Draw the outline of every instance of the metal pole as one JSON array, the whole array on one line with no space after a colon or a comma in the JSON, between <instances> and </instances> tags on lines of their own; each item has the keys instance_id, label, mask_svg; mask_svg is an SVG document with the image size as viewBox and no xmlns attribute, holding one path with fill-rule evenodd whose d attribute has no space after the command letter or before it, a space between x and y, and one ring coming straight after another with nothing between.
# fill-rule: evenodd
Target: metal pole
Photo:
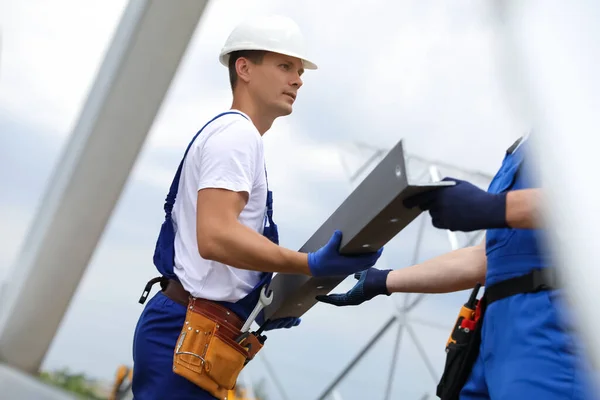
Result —
<instances>
[{"instance_id":1,"label":"metal pole","mask_svg":"<svg viewBox=\"0 0 600 400\"><path fill-rule=\"evenodd\" d=\"M436 329L446 331L450 331L451 328L452 330L452 326L448 326L434 322L428 321L418 317L412 317L408 319L410 322Z\"/></svg>"},{"instance_id":2,"label":"metal pole","mask_svg":"<svg viewBox=\"0 0 600 400\"><path fill-rule=\"evenodd\" d=\"M384 400L390 400L391 393L393 384L393 380L396 368L399 350L401 342L403 330L404 326L406 322L406 318L404 318L405 323L398 323L398 329L393 351L392 355L392 359L390 363L390 369L389 371Z\"/></svg>"},{"instance_id":3,"label":"metal pole","mask_svg":"<svg viewBox=\"0 0 600 400\"><path fill-rule=\"evenodd\" d=\"M356 363L358 363L362 358L371 348L379 339L380 337L384 335L397 319L396 315L392 315L387 321L380 329L367 343L334 380L322 393L318 398L318 400L326 400L331 393L352 369Z\"/></svg>"},{"instance_id":4,"label":"metal pole","mask_svg":"<svg viewBox=\"0 0 600 400\"><path fill-rule=\"evenodd\" d=\"M438 167L445 169L450 169L483 179L487 180L491 180L493 178L489 174L476 170L470 170L463 168L459 166L453 165L435 160L435 161L411 154L407 155L407 159L413 159L420 162L428 164L434 164Z\"/></svg>"},{"instance_id":5,"label":"metal pole","mask_svg":"<svg viewBox=\"0 0 600 400\"><path fill-rule=\"evenodd\" d=\"M405 307L405 312L407 312L407 313L413 309L425 298L426 294L422 293L419 293L416 297L409 305Z\"/></svg>"},{"instance_id":6,"label":"metal pole","mask_svg":"<svg viewBox=\"0 0 600 400\"><path fill-rule=\"evenodd\" d=\"M283 386L274 371L264 352L259 354L264 364L271 379L279 392L281 400L288 400L289 398Z\"/></svg>"},{"instance_id":7,"label":"metal pole","mask_svg":"<svg viewBox=\"0 0 600 400\"><path fill-rule=\"evenodd\" d=\"M377 150L359 169L350 177L350 181L352 182L359 177L362 173L364 171L375 161L379 158L384 155L384 151L382 150Z\"/></svg>"},{"instance_id":8,"label":"metal pole","mask_svg":"<svg viewBox=\"0 0 600 400\"><path fill-rule=\"evenodd\" d=\"M467 247L477 245L479 241L485 237L485 231L481 231L476 233L466 242L468 243L464 246Z\"/></svg>"},{"instance_id":9,"label":"metal pole","mask_svg":"<svg viewBox=\"0 0 600 400\"><path fill-rule=\"evenodd\" d=\"M332 400L343 400L342 396L341 395L337 390L333 390L332 395L331 393Z\"/></svg>"},{"instance_id":10,"label":"metal pole","mask_svg":"<svg viewBox=\"0 0 600 400\"><path fill-rule=\"evenodd\" d=\"M439 379L436 372L423 347L411 327L407 324L405 326L408 333L411 337L427 368L434 382L437 383Z\"/></svg>"},{"instance_id":11,"label":"metal pole","mask_svg":"<svg viewBox=\"0 0 600 400\"><path fill-rule=\"evenodd\" d=\"M142 145L158 111L207 2L202 0L180 0L173 2L158 0L131 0L126 9L63 155L53 175L10 276L9 292L2 306L4 312L0 321L0 359L10 365L32 373L38 370L118 199Z\"/></svg>"}]
</instances>

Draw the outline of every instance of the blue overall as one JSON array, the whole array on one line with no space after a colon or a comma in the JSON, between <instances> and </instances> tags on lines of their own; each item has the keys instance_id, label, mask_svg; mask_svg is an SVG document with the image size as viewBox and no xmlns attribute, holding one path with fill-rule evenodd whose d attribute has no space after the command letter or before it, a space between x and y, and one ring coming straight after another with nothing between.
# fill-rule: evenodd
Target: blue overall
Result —
<instances>
[{"instance_id":1,"label":"blue overall","mask_svg":"<svg viewBox=\"0 0 600 400\"><path fill-rule=\"evenodd\" d=\"M160 400L164 399L181 400L211 400L215 399L212 395L172 371L175 346L185 320L187 308L167 297L159 291L154 297L149 300L138 321L134 335L133 352L134 365L132 390L136 400ZM186 156L193 142L208 124L221 116L234 113L243 115L232 110L218 115L206 124L194 137L188 146L179 166L165 201L165 218L157 240L154 257L154 264L162 276L171 279L178 280L174 272L174 243L175 235L171 213L176 199L182 167ZM236 313L243 320L245 321L259 300L260 289L271 281L273 273L263 273L260 281L247 296L234 303L226 302L217 302ZM267 200L264 231L263 235L278 244L278 231L273 219L272 194L267 184Z\"/></svg>"},{"instance_id":2,"label":"blue overall","mask_svg":"<svg viewBox=\"0 0 600 400\"><path fill-rule=\"evenodd\" d=\"M541 291L533 293L519 294L496 301L489 305L484 315L479 355L459 398L463 400L485 399L504 400L529 400L588 399L588 385L580 364L582 360L577 354L572 330L569 326L568 315L561 312L562 306L558 291ZM486 239L487 268L486 287L504 280L529 273L532 269L549 267L549 263L540 248L543 231L537 230L505 228L507 229L488 229ZM501 167L490 184L488 191L494 193L535 187L527 173L524 162L526 140L514 152L507 152Z\"/></svg>"}]
</instances>

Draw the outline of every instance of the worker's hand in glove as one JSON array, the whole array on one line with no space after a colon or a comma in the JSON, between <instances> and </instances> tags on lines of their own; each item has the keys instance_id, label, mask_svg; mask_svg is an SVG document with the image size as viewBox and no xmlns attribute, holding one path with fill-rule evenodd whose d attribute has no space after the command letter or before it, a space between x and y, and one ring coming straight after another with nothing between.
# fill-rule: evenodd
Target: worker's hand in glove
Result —
<instances>
[{"instance_id":1,"label":"worker's hand in glove","mask_svg":"<svg viewBox=\"0 0 600 400\"><path fill-rule=\"evenodd\" d=\"M468 182L451 178L444 178L443 181L455 181L456 185L448 187L444 187L412 196L404 200L404 205L409 208L417 206L424 210L428 210L432 218L432 222L435 227L455 231L472 231L485 229L502 228L508 227L506 220L506 193L496 194L489 193Z\"/></svg>"},{"instance_id":2,"label":"worker's hand in glove","mask_svg":"<svg viewBox=\"0 0 600 400\"><path fill-rule=\"evenodd\" d=\"M284 317L286 318L281 318L273 320L269 320L265 326L264 331L268 331L276 329L288 329L299 325L301 321L301 318L293 317ZM261 327L265 323L264 314L264 310L261 310L256 319L256 321Z\"/></svg>"},{"instance_id":3,"label":"worker's hand in glove","mask_svg":"<svg viewBox=\"0 0 600 400\"><path fill-rule=\"evenodd\" d=\"M308 253L308 264L311 274L316 277L327 276L347 276L359 271L365 270L375 265L382 253L383 248L379 249L378 251L356 255L341 255L339 251L342 235L341 231L336 230L327 244L315 252Z\"/></svg>"},{"instance_id":4,"label":"worker's hand in glove","mask_svg":"<svg viewBox=\"0 0 600 400\"><path fill-rule=\"evenodd\" d=\"M379 295L390 295L386 286L387 277L391 270L381 270L374 268L356 273L355 278L359 280L352 289L343 294L338 294L322 295L316 296L316 300L337 306L341 306L358 305Z\"/></svg>"}]
</instances>

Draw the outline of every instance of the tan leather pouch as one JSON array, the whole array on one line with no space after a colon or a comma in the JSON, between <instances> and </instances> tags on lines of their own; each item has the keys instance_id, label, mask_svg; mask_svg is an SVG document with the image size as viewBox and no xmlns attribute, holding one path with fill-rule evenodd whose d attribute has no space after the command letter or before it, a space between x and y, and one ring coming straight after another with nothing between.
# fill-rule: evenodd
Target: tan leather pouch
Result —
<instances>
[{"instance_id":1,"label":"tan leather pouch","mask_svg":"<svg viewBox=\"0 0 600 400\"><path fill-rule=\"evenodd\" d=\"M186 314L186 320L177 342L174 354L173 371L204 389L219 399L226 399L227 391L235 388L237 379L249 356L248 350L237 343L232 339L237 332L225 324L220 324L212 318L189 307Z\"/></svg>"}]
</instances>

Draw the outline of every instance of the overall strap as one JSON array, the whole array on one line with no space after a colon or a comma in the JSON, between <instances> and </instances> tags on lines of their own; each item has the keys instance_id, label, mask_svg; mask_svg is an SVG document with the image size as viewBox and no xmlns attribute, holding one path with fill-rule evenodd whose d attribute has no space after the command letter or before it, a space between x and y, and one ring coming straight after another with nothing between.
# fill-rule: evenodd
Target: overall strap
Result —
<instances>
[{"instance_id":1,"label":"overall strap","mask_svg":"<svg viewBox=\"0 0 600 400\"><path fill-rule=\"evenodd\" d=\"M247 119L247 117L241 113L234 111L228 111L220 114L216 116L208 122L197 132L188 145L188 146L180 163L174 178L170 187L169 192L165 200L164 209L167 219L170 219L172 211L176 198L178 191L179 182L182 169L185 159L192 145L201 132L211 123L215 120L222 116L230 114L238 114L242 116Z\"/></svg>"},{"instance_id":2,"label":"overall strap","mask_svg":"<svg viewBox=\"0 0 600 400\"><path fill-rule=\"evenodd\" d=\"M265 177L267 185L267 192L266 211L264 225L263 229L264 229L263 235L265 236L275 243L279 245L278 229L276 224L273 219L273 194L271 190L269 190L268 178L267 174L266 165L265 166Z\"/></svg>"},{"instance_id":3,"label":"overall strap","mask_svg":"<svg viewBox=\"0 0 600 400\"><path fill-rule=\"evenodd\" d=\"M172 183L164 204L165 218L161 226L159 234L156 243L153 258L153 262L161 276L150 281L146 286L139 301L142 305L150 292L152 285L158 282L164 287L167 279L178 280L174 271L175 255L174 241L176 235L172 218L172 212L176 198L182 169L186 157L193 143L198 136L211 122L220 117L229 114L238 114L246 118L241 112L229 111L218 115L205 124L196 134L190 142L180 163Z\"/></svg>"}]
</instances>

